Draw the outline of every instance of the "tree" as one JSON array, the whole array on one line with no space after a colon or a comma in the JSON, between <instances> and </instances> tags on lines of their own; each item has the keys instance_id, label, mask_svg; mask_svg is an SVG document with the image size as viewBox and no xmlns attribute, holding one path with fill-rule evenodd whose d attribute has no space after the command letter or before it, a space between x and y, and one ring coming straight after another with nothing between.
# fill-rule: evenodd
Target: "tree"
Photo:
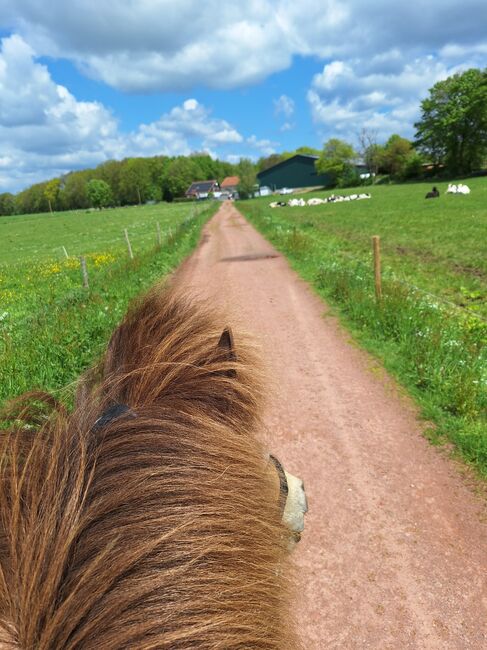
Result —
<instances>
[{"instance_id":1,"label":"tree","mask_svg":"<svg viewBox=\"0 0 487 650\"><path fill-rule=\"evenodd\" d=\"M164 197L171 200L175 197L182 197L193 181L204 180L198 177L201 171L198 165L190 158L181 156L174 159L170 162L165 171L164 184Z\"/></svg>"},{"instance_id":2,"label":"tree","mask_svg":"<svg viewBox=\"0 0 487 650\"><path fill-rule=\"evenodd\" d=\"M256 168L250 159L242 158L237 167L237 173L239 178L238 191L240 198L245 199L252 197L255 191L256 179Z\"/></svg>"},{"instance_id":3,"label":"tree","mask_svg":"<svg viewBox=\"0 0 487 650\"><path fill-rule=\"evenodd\" d=\"M352 146L348 143L336 138L332 138L326 142L319 158L316 162L316 168L318 173L330 176L333 183L338 184L344 179L352 174L354 169L353 162L356 157L356 154Z\"/></svg>"},{"instance_id":4,"label":"tree","mask_svg":"<svg viewBox=\"0 0 487 650\"><path fill-rule=\"evenodd\" d=\"M123 204L141 204L148 200L152 199L154 194L152 183L150 166L147 159L141 158L128 158L123 161L121 165L119 185L120 199Z\"/></svg>"},{"instance_id":5,"label":"tree","mask_svg":"<svg viewBox=\"0 0 487 650\"><path fill-rule=\"evenodd\" d=\"M388 173L398 178L402 178L408 158L413 150L413 146L411 142L397 134L393 134L386 143L381 154L381 167Z\"/></svg>"},{"instance_id":6,"label":"tree","mask_svg":"<svg viewBox=\"0 0 487 650\"><path fill-rule=\"evenodd\" d=\"M55 203L58 197L60 189L60 179L56 178L51 180L46 183L44 191L44 195L47 200L49 206L49 210L52 214L53 210L52 207Z\"/></svg>"},{"instance_id":7,"label":"tree","mask_svg":"<svg viewBox=\"0 0 487 650\"><path fill-rule=\"evenodd\" d=\"M281 162L286 159L283 154L273 153L268 156L259 158L257 162L257 167L259 172L268 169Z\"/></svg>"},{"instance_id":8,"label":"tree","mask_svg":"<svg viewBox=\"0 0 487 650\"><path fill-rule=\"evenodd\" d=\"M0 216L6 216L13 215L16 210L15 202L15 198L13 194L7 192L0 194Z\"/></svg>"},{"instance_id":9,"label":"tree","mask_svg":"<svg viewBox=\"0 0 487 650\"><path fill-rule=\"evenodd\" d=\"M87 193L87 185L93 174L93 170L82 170L75 172L71 172L62 178L62 185L59 197L59 202L61 209L66 210L85 208L89 207L91 203Z\"/></svg>"},{"instance_id":10,"label":"tree","mask_svg":"<svg viewBox=\"0 0 487 650\"><path fill-rule=\"evenodd\" d=\"M321 154L320 150L313 147L307 146L299 146L295 151L293 155L298 154L317 156Z\"/></svg>"},{"instance_id":11,"label":"tree","mask_svg":"<svg viewBox=\"0 0 487 650\"><path fill-rule=\"evenodd\" d=\"M360 152L369 174L372 176L377 175L383 154L383 147L380 146L377 141L377 131L363 127L358 135L358 139L360 147Z\"/></svg>"},{"instance_id":12,"label":"tree","mask_svg":"<svg viewBox=\"0 0 487 650\"><path fill-rule=\"evenodd\" d=\"M91 179L87 185L87 194L94 208L98 208L107 207L112 204L113 199L111 189L107 182L100 179Z\"/></svg>"},{"instance_id":13,"label":"tree","mask_svg":"<svg viewBox=\"0 0 487 650\"><path fill-rule=\"evenodd\" d=\"M435 84L429 91L429 97L421 102L421 119L415 124L417 144L422 151L432 158L432 162L444 164L452 174L466 174L478 168L483 164L487 151L487 70L470 69L463 73L454 75Z\"/></svg>"}]
</instances>

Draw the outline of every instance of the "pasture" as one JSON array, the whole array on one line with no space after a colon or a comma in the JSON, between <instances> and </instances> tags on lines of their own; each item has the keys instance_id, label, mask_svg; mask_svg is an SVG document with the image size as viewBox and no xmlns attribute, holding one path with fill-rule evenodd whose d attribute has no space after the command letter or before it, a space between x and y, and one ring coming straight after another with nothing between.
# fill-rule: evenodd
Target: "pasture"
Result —
<instances>
[{"instance_id":1,"label":"pasture","mask_svg":"<svg viewBox=\"0 0 487 650\"><path fill-rule=\"evenodd\" d=\"M425 200L424 195L431 189L432 183L367 187L372 196L370 200L327 204L318 206L269 208L270 198L239 203L239 208L264 235L289 258L294 267L317 291L338 308L338 312L351 328L360 342L373 351L410 391L421 405L424 416L436 424L430 435L436 440L451 439L466 458L487 475L487 178L478 178L467 181L473 192L467 196L444 195L448 183L437 183L441 198ZM373 234L382 237L383 299L379 304L375 299L371 240ZM302 197L327 196L333 192L313 192ZM358 190L349 189L334 192L346 195Z\"/></svg>"},{"instance_id":2,"label":"pasture","mask_svg":"<svg viewBox=\"0 0 487 650\"><path fill-rule=\"evenodd\" d=\"M96 357L132 299L174 269L191 251L198 241L202 226L217 207L213 205L198 206L158 204L159 205L88 212L84 211L0 218L0 349L0 402L36 387L57 391L73 381ZM83 289L79 258L80 253L86 256L90 285L89 289ZM135 259L129 259L123 232L124 227L128 230ZM160 224L162 242L158 246L156 224ZM66 248L70 256L65 258L62 247Z\"/></svg>"}]
</instances>

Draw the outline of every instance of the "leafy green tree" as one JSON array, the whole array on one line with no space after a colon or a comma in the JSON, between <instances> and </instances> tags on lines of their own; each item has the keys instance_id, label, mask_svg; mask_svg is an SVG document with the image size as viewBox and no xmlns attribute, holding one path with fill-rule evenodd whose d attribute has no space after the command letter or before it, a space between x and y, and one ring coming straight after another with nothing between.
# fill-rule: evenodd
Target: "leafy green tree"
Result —
<instances>
[{"instance_id":1,"label":"leafy green tree","mask_svg":"<svg viewBox=\"0 0 487 650\"><path fill-rule=\"evenodd\" d=\"M284 155L277 153L273 153L268 156L259 158L257 162L257 167L259 172L270 168L286 159Z\"/></svg>"},{"instance_id":2,"label":"leafy green tree","mask_svg":"<svg viewBox=\"0 0 487 650\"><path fill-rule=\"evenodd\" d=\"M15 196L10 193L2 193L0 196L0 216L7 216L15 214L16 209L15 200Z\"/></svg>"},{"instance_id":3,"label":"leafy green tree","mask_svg":"<svg viewBox=\"0 0 487 650\"><path fill-rule=\"evenodd\" d=\"M113 200L115 204L120 204L120 179L122 164L120 161L110 160L98 165L94 171L94 177L104 181L109 185L112 193Z\"/></svg>"},{"instance_id":4,"label":"leafy green tree","mask_svg":"<svg viewBox=\"0 0 487 650\"><path fill-rule=\"evenodd\" d=\"M183 197L192 182L199 180L204 180L199 177L201 170L193 159L181 156L176 158L171 161L166 170L165 180L166 196L169 200L176 197Z\"/></svg>"},{"instance_id":5,"label":"leafy green tree","mask_svg":"<svg viewBox=\"0 0 487 650\"><path fill-rule=\"evenodd\" d=\"M45 184L44 194L47 200L49 206L49 210L52 214L53 210L52 206L56 203L59 194L60 188L60 179L56 178L49 181Z\"/></svg>"},{"instance_id":6,"label":"leafy green tree","mask_svg":"<svg viewBox=\"0 0 487 650\"><path fill-rule=\"evenodd\" d=\"M237 174L239 177L238 192L241 199L249 198L253 196L255 190L256 180L256 167L250 159L242 158L237 166Z\"/></svg>"},{"instance_id":7,"label":"leafy green tree","mask_svg":"<svg viewBox=\"0 0 487 650\"><path fill-rule=\"evenodd\" d=\"M386 172L397 178L401 178L403 174L408 158L413 150L413 146L411 142L397 134L393 134L386 143L381 153L380 159L381 161L381 168Z\"/></svg>"},{"instance_id":8,"label":"leafy green tree","mask_svg":"<svg viewBox=\"0 0 487 650\"><path fill-rule=\"evenodd\" d=\"M21 214L26 214L44 212L48 210L48 205L45 193L45 189L46 183L37 183L22 191L16 196L16 200L20 215Z\"/></svg>"},{"instance_id":9,"label":"leafy green tree","mask_svg":"<svg viewBox=\"0 0 487 650\"><path fill-rule=\"evenodd\" d=\"M313 155L319 156L321 152L319 151L321 150L312 147L306 146L302 146L297 148L293 154L301 154L315 156Z\"/></svg>"},{"instance_id":10,"label":"leafy green tree","mask_svg":"<svg viewBox=\"0 0 487 650\"><path fill-rule=\"evenodd\" d=\"M429 97L421 102L421 118L415 125L417 130L416 137L419 148L431 158L433 162L445 164L450 172L456 174L468 173L480 167L484 162L487 151L487 70L469 69L463 73L454 75L435 84L429 91Z\"/></svg>"},{"instance_id":11,"label":"leafy green tree","mask_svg":"<svg viewBox=\"0 0 487 650\"><path fill-rule=\"evenodd\" d=\"M122 204L141 204L152 198L154 193L152 183L150 166L147 159L141 158L130 158L122 161L120 176L120 198Z\"/></svg>"},{"instance_id":12,"label":"leafy green tree","mask_svg":"<svg viewBox=\"0 0 487 650\"><path fill-rule=\"evenodd\" d=\"M100 209L100 208L107 207L112 204L113 198L110 186L104 180L98 179L91 179L87 185L87 193L93 207Z\"/></svg>"},{"instance_id":13,"label":"leafy green tree","mask_svg":"<svg viewBox=\"0 0 487 650\"><path fill-rule=\"evenodd\" d=\"M357 155L352 146L346 142L336 138L332 138L325 143L319 158L316 162L316 169L319 174L324 174L329 176L334 184L339 184L352 174L354 167L353 163Z\"/></svg>"},{"instance_id":14,"label":"leafy green tree","mask_svg":"<svg viewBox=\"0 0 487 650\"><path fill-rule=\"evenodd\" d=\"M424 158L422 154L413 149L408 155L405 161L404 167L401 172L401 177L403 180L422 177L423 172L423 168Z\"/></svg>"},{"instance_id":15,"label":"leafy green tree","mask_svg":"<svg viewBox=\"0 0 487 650\"><path fill-rule=\"evenodd\" d=\"M91 203L87 193L87 184L91 179L93 174L93 170L80 170L82 171L72 172L62 178L60 195L59 196L59 202L61 209L66 210L78 209L90 207Z\"/></svg>"}]
</instances>

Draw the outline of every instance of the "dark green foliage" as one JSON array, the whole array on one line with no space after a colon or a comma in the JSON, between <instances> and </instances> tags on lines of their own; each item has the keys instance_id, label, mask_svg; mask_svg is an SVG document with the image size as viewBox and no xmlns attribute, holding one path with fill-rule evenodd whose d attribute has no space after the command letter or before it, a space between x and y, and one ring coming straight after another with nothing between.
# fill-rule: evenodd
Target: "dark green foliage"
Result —
<instances>
[{"instance_id":1,"label":"dark green foliage","mask_svg":"<svg viewBox=\"0 0 487 650\"><path fill-rule=\"evenodd\" d=\"M92 179L87 184L87 193L93 207L98 208L102 208L110 206L112 204L113 200L111 189L108 183L99 179Z\"/></svg>"},{"instance_id":2,"label":"dark green foliage","mask_svg":"<svg viewBox=\"0 0 487 650\"><path fill-rule=\"evenodd\" d=\"M354 171L353 161L356 157L356 153L351 145L343 141L336 138L332 138L326 142L321 153L319 158L316 162L316 169L318 173L329 176L334 184L347 183L347 179L351 181Z\"/></svg>"},{"instance_id":3,"label":"dark green foliage","mask_svg":"<svg viewBox=\"0 0 487 650\"><path fill-rule=\"evenodd\" d=\"M239 177L240 181L238 185L238 192L241 199L246 199L252 197L253 195L256 183L256 172L255 165L249 159L241 159L241 160L237 167L237 174Z\"/></svg>"},{"instance_id":4,"label":"dark green foliage","mask_svg":"<svg viewBox=\"0 0 487 650\"><path fill-rule=\"evenodd\" d=\"M0 216L7 216L15 214L16 209L15 200L15 196L10 193L2 193L0 196Z\"/></svg>"},{"instance_id":5,"label":"dark green foliage","mask_svg":"<svg viewBox=\"0 0 487 650\"><path fill-rule=\"evenodd\" d=\"M382 150L379 157L381 170L395 178L400 179L404 177L406 167L411 156L414 152L412 143L408 140L394 133L388 140Z\"/></svg>"},{"instance_id":6,"label":"dark green foliage","mask_svg":"<svg viewBox=\"0 0 487 650\"><path fill-rule=\"evenodd\" d=\"M481 167L487 154L487 70L471 69L461 74L457 74L435 84L430 90L429 96L421 104L421 120L415 124L417 131L417 142L422 151L431 157L432 162L444 164L451 174L466 174Z\"/></svg>"},{"instance_id":7,"label":"dark green foliage","mask_svg":"<svg viewBox=\"0 0 487 650\"><path fill-rule=\"evenodd\" d=\"M215 179L220 182L227 176L236 174L236 165L213 159L206 153L196 153L189 156L180 156L172 158L165 156L157 156L150 158L128 158L120 161L111 160L103 163L96 168L72 172L58 179L54 179L31 186L13 197L13 208L11 195L0 195L0 215L13 214L30 214L49 211L51 206L52 210L69 210L87 208L92 206L101 207L108 205L139 205L151 201L171 201L175 198L182 197L193 181ZM94 180L102 182L109 186L111 197L108 203L103 199L101 205L96 197L94 203L88 192L88 184Z\"/></svg>"}]
</instances>

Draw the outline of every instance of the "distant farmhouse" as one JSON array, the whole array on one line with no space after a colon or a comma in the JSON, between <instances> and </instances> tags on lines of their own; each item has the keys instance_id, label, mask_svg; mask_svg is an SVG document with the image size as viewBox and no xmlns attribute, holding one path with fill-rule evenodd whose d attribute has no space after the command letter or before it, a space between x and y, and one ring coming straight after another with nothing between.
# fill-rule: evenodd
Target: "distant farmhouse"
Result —
<instances>
[{"instance_id":1,"label":"distant farmhouse","mask_svg":"<svg viewBox=\"0 0 487 650\"><path fill-rule=\"evenodd\" d=\"M219 192L219 183L215 180L210 180L206 181L201 181L193 182L184 195L188 198L202 199L207 198L210 193Z\"/></svg>"},{"instance_id":2,"label":"distant farmhouse","mask_svg":"<svg viewBox=\"0 0 487 650\"><path fill-rule=\"evenodd\" d=\"M260 186L268 186L273 190L277 190L283 188L296 188L326 186L331 184L330 176L318 174L315 168L315 163L318 159L318 156L300 154L296 154L290 158L256 174Z\"/></svg>"},{"instance_id":3,"label":"distant farmhouse","mask_svg":"<svg viewBox=\"0 0 487 650\"><path fill-rule=\"evenodd\" d=\"M224 179L221 184L221 188L222 192L227 192L232 194L238 191L238 187L240 180L238 176L231 176Z\"/></svg>"}]
</instances>

